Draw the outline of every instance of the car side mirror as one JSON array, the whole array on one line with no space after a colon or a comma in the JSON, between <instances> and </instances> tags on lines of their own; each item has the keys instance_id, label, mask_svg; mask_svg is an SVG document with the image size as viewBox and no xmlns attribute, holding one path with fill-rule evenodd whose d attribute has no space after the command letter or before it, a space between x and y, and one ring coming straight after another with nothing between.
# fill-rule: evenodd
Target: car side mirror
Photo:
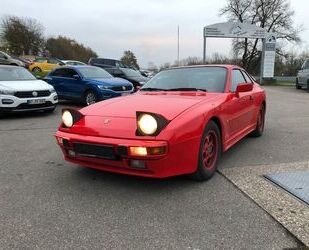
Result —
<instances>
[{"instance_id":1,"label":"car side mirror","mask_svg":"<svg viewBox=\"0 0 309 250\"><path fill-rule=\"evenodd\" d=\"M72 76L73 78L77 80L78 79L80 79L80 76L76 74Z\"/></svg>"},{"instance_id":2,"label":"car side mirror","mask_svg":"<svg viewBox=\"0 0 309 250\"><path fill-rule=\"evenodd\" d=\"M253 84L251 83L241 83L237 85L236 91L235 92L237 96L238 94L239 93L244 92L248 92L253 90Z\"/></svg>"}]
</instances>

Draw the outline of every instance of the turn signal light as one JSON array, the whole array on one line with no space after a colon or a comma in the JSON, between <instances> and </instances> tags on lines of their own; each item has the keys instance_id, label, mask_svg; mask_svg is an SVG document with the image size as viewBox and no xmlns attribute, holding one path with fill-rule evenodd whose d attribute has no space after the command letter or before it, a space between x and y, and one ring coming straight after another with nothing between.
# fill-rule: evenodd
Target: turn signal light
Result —
<instances>
[{"instance_id":1,"label":"turn signal light","mask_svg":"<svg viewBox=\"0 0 309 250\"><path fill-rule=\"evenodd\" d=\"M132 156L151 156L162 155L166 153L166 147L164 146L160 146L162 147L129 147L129 154Z\"/></svg>"}]
</instances>

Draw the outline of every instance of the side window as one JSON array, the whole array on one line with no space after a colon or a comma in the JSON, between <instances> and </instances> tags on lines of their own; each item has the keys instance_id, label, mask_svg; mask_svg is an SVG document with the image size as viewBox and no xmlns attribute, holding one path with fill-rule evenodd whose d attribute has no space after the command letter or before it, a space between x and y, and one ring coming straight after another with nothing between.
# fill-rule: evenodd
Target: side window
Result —
<instances>
[{"instance_id":1,"label":"side window","mask_svg":"<svg viewBox=\"0 0 309 250\"><path fill-rule=\"evenodd\" d=\"M64 76L62 77L73 78L74 75L78 75L78 74L75 70L71 69L63 69L64 71Z\"/></svg>"},{"instance_id":2,"label":"side window","mask_svg":"<svg viewBox=\"0 0 309 250\"><path fill-rule=\"evenodd\" d=\"M5 55L4 54L0 52L0 58L2 59L6 59Z\"/></svg>"},{"instance_id":3,"label":"side window","mask_svg":"<svg viewBox=\"0 0 309 250\"><path fill-rule=\"evenodd\" d=\"M57 77L65 77L65 70L61 68L62 69L57 69L50 75Z\"/></svg>"},{"instance_id":4,"label":"side window","mask_svg":"<svg viewBox=\"0 0 309 250\"><path fill-rule=\"evenodd\" d=\"M309 69L309 60L307 59L305 63L305 68L303 69Z\"/></svg>"},{"instance_id":5,"label":"side window","mask_svg":"<svg viewBox=\"0 0 309 250\"><path fill-rule=\"evenodd\" d=\"M246 81L243 75L240 70L233 70L232 73L232 85L230 90L232 91L230 92L235 92L236 89L238 84L246 82Z\"/></svg>"},{"instance_id":6,"label":"side window","mask_svg":"<svg viewBox=\"0 0 309 250\"><path fill-rule=\"evenodd\" d=\"M245 78L247 84L248 83L252 83L252 80L251 79L245 71L242 71L243 74Z\"/></svg>"},{"instance_id":7,"label":"side window","mask_svg":"<svg viewBox=\"0 0 309 250\"><path fill-rule=\"evenodd\" d=\"M60 62L58 60L51 58L50 59L49 58L47 62L51 64L57 64Z\"/></svg>"}]
</instances>

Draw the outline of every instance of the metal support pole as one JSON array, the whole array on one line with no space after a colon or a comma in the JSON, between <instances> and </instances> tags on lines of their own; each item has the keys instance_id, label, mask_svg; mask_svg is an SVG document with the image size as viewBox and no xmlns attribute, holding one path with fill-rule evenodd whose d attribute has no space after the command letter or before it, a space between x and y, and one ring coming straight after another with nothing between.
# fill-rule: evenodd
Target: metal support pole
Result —
<instances>
[{"instance_id":1,"label":"metal support pole","mask_svg":"<svg viewBox=\"0 0 309 250\"><path fill-rule=\"evenodd\" d=\"M206 64L206 38L204 35L203 39L204 37L203 48L203 64Z\"/></svg>"},{"instance_id":2,"label":"metal support pole","mask_svg":"<svg viewBox=\"0 0 309 250\"><path fill-rule=\"evenodd\" d=\"M263 78L264 64L265 48L265 38L262 38L262 52L261 56L260 71L260 85L264 84L263 83Z\"/></svg>"}]
</instances>

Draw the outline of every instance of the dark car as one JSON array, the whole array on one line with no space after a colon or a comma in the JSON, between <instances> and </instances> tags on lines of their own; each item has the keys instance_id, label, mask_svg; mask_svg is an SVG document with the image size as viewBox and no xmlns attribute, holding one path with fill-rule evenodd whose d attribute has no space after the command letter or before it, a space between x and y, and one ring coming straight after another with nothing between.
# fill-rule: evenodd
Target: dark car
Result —
<instances>
[{"instance_id":1,"label":"dark car","mask_svg":"<svg viewBox=\"0 0 309 250\"><path fill-rule=\"evenodd\" d=\"M119 60L104 58L90 58L88 62L89 65L96 66L100 67L106 69L104 68L119 67L126 68L130 68L130 67L126 65Z\"/></svg>"},{"instance_id":2,"label":"dark car","mask_svg":"<svg viewBox=\"0 0 309 250\"><path fill-rule=\"evenodd\" d=\"M142 75L141 74L140 72L130 68L124 68L118 67L120 68L105 68L106 72L107 71L111 74L116 77L119 77L127 80L131 82L134 86L135 90L136 90L143 86L143 85L150 79Z\"/></svg>"},{"instance_id":3,"label":"dark car","mask_svg":"<svg viewBox=\"0 0 309 250\"><path fill-rule=\"evenodd\" d=\"M48 74L44 79L46 81L54 87L60 99L76 100L80 101L87 105L103 100L118 96L127 95L133 92L133 85L129 81L119 78L115 78L103 69L92 66L67 66L63 67L57 68Z\"/></svg>"}]
</instances>

